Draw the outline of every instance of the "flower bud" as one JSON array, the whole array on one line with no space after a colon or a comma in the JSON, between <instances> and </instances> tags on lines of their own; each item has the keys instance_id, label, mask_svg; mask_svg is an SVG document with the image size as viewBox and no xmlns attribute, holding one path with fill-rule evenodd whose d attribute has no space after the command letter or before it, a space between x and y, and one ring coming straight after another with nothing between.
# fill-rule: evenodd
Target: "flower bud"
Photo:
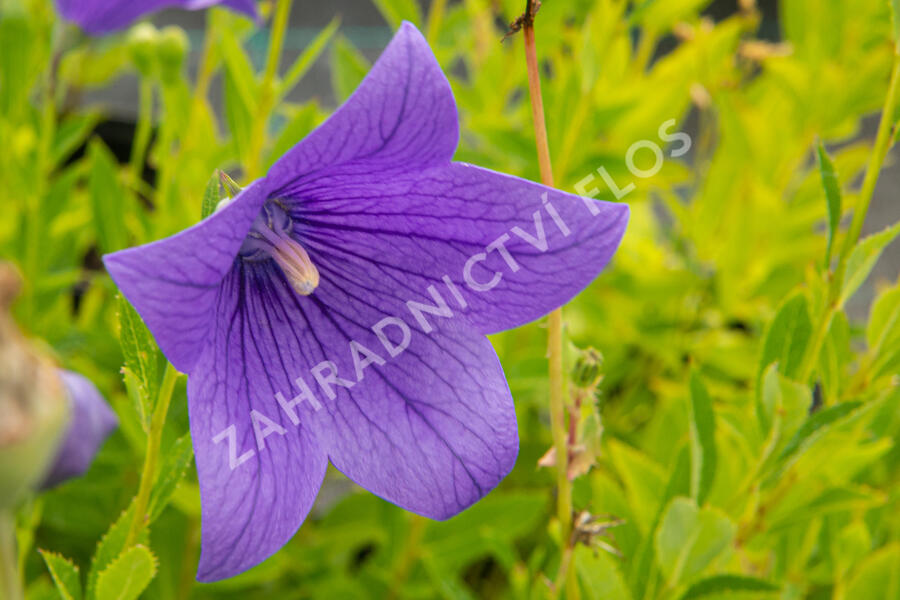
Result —
<instances>
[{"instance_id":1,"label":"flower bud","mask_svg":"<svg viewBox=\"0 0 900 600\"><path fill-rule=\"evenodd\" d=\"M581 351L576 361L572 371L572 380L577 387L586 389L593 388L597 385L602 377L601 370L603 359L602 354L591 347Z\"/></svg>"},{"instance_id":2,"label":"flower bud","mask_svg":"<svg viewBox=\"0 0 900 600\"><path fill-rule=\"evenodd\" d=\"M135 67L142 77L153 77L155 70L155 65L156 61L155 52L157 41L159 37L159 32L152 24L146 23L140 23L132 28L128 35L127 46L130 57Z\"/></svg>"},{"instance_id":3,"label":"flower bud","mask_svg":"<svg viewBox=\"0 0 900 600\"><path fill-rule=\"evenodd\" d=\"M59 370L57 372L66 390L71 417L52 464L40 483L41 489L46 489L83 474L88 470L95 456L106 439L118 425L118 419L94 385L89 380L74 372Z\"/></svg>"},{"instance_id":4,"label":"flower bud","mask_svg":"<svg viewBox=\"0 0 900 600\"><path fill-rule=\"evenodd\" d=\"M0 263L0 511L13 507L26 492L38 486L58 449L63 430L69 418L69 410L65 390L52 364L32 351L13 324L8 312L8 307L18 288L18 277L10 265Z\"/></svg>"},{"instance_id":5,"label":"flower bud","mask_svg":"<svg viewBox=\"0 0 900 600\"><path fill-rule=\"evenodd\" d=\"M174 26L167 26L160 31L157 43L157 54L159 62L161 79L164 85L170 85L176 82L181 75L185 59L190 49L190 44L187 36L181 27Z\"/></svg>"},{"instance_id":6,"label":"flower bud","mask_svg":"<svg viewBox=\"0 0 900 600\"><path fill-rule=\"evenodd\" d=\"M100 446L118 424L117 418L92 383L78 374L57 369L52 363L33 351L18 331L7 311L19 286L18 276L10 265L0 262L0 512L15 506L27 492L50 487L86 471Z\"/></svg>"}]
</instances>

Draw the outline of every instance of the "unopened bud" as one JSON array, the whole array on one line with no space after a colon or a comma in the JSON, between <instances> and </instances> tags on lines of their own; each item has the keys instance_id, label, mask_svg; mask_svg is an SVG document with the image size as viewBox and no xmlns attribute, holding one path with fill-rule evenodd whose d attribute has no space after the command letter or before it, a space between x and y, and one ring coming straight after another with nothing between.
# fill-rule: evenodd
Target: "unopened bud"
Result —
<instances>
[{"instance_id":1,"label":"unopened bud","mask_svg":"<svg viewBox=\"0 0 900 600\"><path fill-rule=\"evenodd\" d=\"M228 197L233 199L243 191L243 188L229 176L226 172L219 170L219 177L221 184L225 191Z\"/></svg>"},{"instance_id":2,"label":"unopened bud","mask_svg":"<svg viewBox=\"0 0 900 600\"><path fill-rule=\"evenodd\" d=\"M152 24L146 23L140 23L132 28L128 35L128 42L127 46L130 58L135 67L142 77L150 77L154 75L156 58L155 56L157 40L159 36L159 32Z\"/></svg>"},{"instance_id":3,"label":"unopened bud","mask_svg":"<svg viewBox=\"0 0 900 600\"><path fill-rule=\"evenodd\" d=\"M602 354L598 351L592 348L587 348L581 352L575 363L572 373L572 380L577 387L587 389L595 387L599 382L602 377L601 370L603 359Z\"/></svg>"},{"instance_id":4,"label":"unopened bud","mask_svg":"<svg viewBox=\"0 0 900 600\"><path fill-rule=\"evenodd\" d=\"M0 263L0 510L13 507L28 490L35 489L40 483L57 451L69 414L66 392L52 364L32 351L13 323L7 309L19 285L14 269L6 263Z\"/></svg>"},{"instance_id":5,"label":"unopened bud","mask_svg":"<svg viewBox=\"0 0 900 600\"><path fill-rule=\"evenodd\" d=\"M190 49L189 39L182 28L175 26L167 26L160 31L157 45L161 79L164 84L168 85L176 82L181 75L185 59Z\"/></svg>"}]
</instances>

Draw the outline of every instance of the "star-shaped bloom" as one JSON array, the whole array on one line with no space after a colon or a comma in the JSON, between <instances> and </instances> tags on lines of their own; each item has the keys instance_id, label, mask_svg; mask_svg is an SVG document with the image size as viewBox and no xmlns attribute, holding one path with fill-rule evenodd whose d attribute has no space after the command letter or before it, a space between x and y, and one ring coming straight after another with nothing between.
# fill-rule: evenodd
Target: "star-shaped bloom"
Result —
<instances>
[{"instance_id":1,"label":"star-shaped bloom","mask_svg":"<svg viewBox=\"0 0 900 600\"><path fill-rule=\"evenodd\" d=\"M70 415L62 441L49 471L45 476L41 487L46 488L52 487L86 472L102 444L118 425L118 419L92 382L76 372L58 370L59 375L67 394Z\"/></svg>"},{"instance_id":2,"label":"star-shaped bloom","mask_svg":"<svg viewBox=\"0 0 900 600\"><path fill-rule=\"evenodd\" d=\"M198 10L217 5L225 6L254 18L258 17L254 0L56 0L57 7L64 18L75 23L88 33L99 35L124 28L144 15L169 7L178 7L190 10Z\"/></svg>"},{"instance_id":3,"label":"star-shaped bloom","mask_svg":"<svg viewBox=\"0 0 900 600\"><path fill-rule=\"evenodd\" d=\"M171 364L188 374L189 414L202 498L202 550L198 577L203 582L231 576L260 562L286 543L310 511L329 462L360 486L406 509L434 519L448 519L486 495L512 468L519 448L514 407L498 358L485 335L528 323L570 300L596 277L618 247L628 219L627 206L580 198L521 179L451 160L459 139L457 112L450 87L422 35L405 23L357 90L334 115L281 158L270 171L205 220L173 237L104 257L108 272L143 317Z\"/></svg>"}]
</instances>

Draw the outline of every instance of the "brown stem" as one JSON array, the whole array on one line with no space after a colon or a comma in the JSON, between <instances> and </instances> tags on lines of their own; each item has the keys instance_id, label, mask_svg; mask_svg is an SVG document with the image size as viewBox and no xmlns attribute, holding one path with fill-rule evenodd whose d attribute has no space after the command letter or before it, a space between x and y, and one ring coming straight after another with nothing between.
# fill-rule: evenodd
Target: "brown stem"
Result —
<instances>
[{"instance_id":1,"label":"brown stem","mask_svg":"<svg viewBox=\"0 0 900 600\"><path fill-rule=\"evenodd\" d=\"M562 310L557 308L548 315L548 346L551 426L557 463L558 515L561 536L566 548L570 547L572 510L571 483L568 478L568 458L565 404L564 400ZM533 0L528 0L522 24L534 129L541 179L544 185L553 186L553 177L540 83L540 73L537 57L534 26L534 16L537 5ZM567 597L577 598L578 590L571 561L564 565ZM554 590L558 593L562 582L557 580Z\"/></svg>"}]
</instances>

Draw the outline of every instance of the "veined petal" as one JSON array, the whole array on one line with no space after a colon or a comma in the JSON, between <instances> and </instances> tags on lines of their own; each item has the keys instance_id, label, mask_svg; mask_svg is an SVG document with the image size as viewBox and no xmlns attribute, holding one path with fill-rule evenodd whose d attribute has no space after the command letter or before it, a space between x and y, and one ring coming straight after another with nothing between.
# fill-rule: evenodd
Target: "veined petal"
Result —
<instances>
[{"instance_id":1,"label":"veined petal","mask_svg":"<svg viewBox=\"0 0 900 600\"><path fill-rule=\"evenodd\" d=\"M171 237L145 245L120 251L103 257L106 268L120 290L141 315L163 352L173 365L183 372L191 371L205 345L210 326L215 322L214 307L220 283L232 267L239 249L267 196L264 179L250 185L230 203L200 223Z\"/></svg>"},{"instance_id":2,"label":"veined petal","mask_svg":"<svg viewBox=\"0 0 900 600\"><path fill-rule=\"evenodd\" d=\"M314 392L321 409L311 413L314 431L335 467L361 486L406 509L437 519L445 519L468 507L491 490L512 469L519 448L514 405L499 362L490 342L460 320L440 323L427 335L420 332L409 314L387 314L368 303L372 292L361 285L336 286L334 280L323 280L313 294L304 298L293 293L281 274L269 264L271 285L266 291L270 316L285 326L275 327L277 348L293 364L303 368L292 376L301 378ZM372 327L380 324L384 342ZM410 335L404 344L404 331Z\"/></svg>"},{"instance_id":3,"label":"veined petal","mask_svg":"<svg viewBox=\"0 0 900 600\"><path fill-rule=\"evenodd\" d=\"M383 177L394 171L402 172L449 162L457 146L459 135L457 111L450 86L423 36L412 24L404 23L356 91L332 116L273 165L268 175L274 195L288 198L304 196L306 191L327 185L328 179L347 175L381 173Z\"/></svg>"},{"instance_id":4,"label":"veined petal","mask_svg":"<svg viewBox=\"0 0 900 600\"><path fill-rule=\"evenodd\" d=\"M59 484L68 479L82 475L89 467L101 445L118 425L118 419L92 382L77 373L59 369L59 375L68 394L70 409L70 418L63 440L56 457L41 487L45 489Z\"/></svg>"},{"instance_id":5,"label":"veined petal","mask_svg":"<svg viewBox=\"0 0 900 600\"><path fill-rule=\"evenodd\" d=\"M566 303L593 281L613 255L623 236L629 215L628 205L596 201L549 188L526 180L459 163L385 181L374 177L338 183L309 196L291 209L295 227L323 277L342 285L358 284L374 291L369 301L388 313L403 310L405 302L429 297L428 286L432 287L481 333L492 333L527 323Z\"/></svg>"},{"instance_id":6,"label":"veined petal","mask_svg":"<svg viewBox=\"0 0 900 600\"><path fill-rule=\"evenodd\" d=\"M198 576L199 581L212 581L232 576L254 566L281 548L297 530L312 506L327 468L327 457L310 431L308 407L297 406L294 413L297 423L280 407L275 395L280 393L288 403L292 397L292 380L304 365L281 344L283 335L294 335L295 324L284 320L282 307L272 304L268 270L239 260L222 284L212 311L218 324L188 380L189 414L202 500L202 545Z\"/></svg>"}]
</instances>

